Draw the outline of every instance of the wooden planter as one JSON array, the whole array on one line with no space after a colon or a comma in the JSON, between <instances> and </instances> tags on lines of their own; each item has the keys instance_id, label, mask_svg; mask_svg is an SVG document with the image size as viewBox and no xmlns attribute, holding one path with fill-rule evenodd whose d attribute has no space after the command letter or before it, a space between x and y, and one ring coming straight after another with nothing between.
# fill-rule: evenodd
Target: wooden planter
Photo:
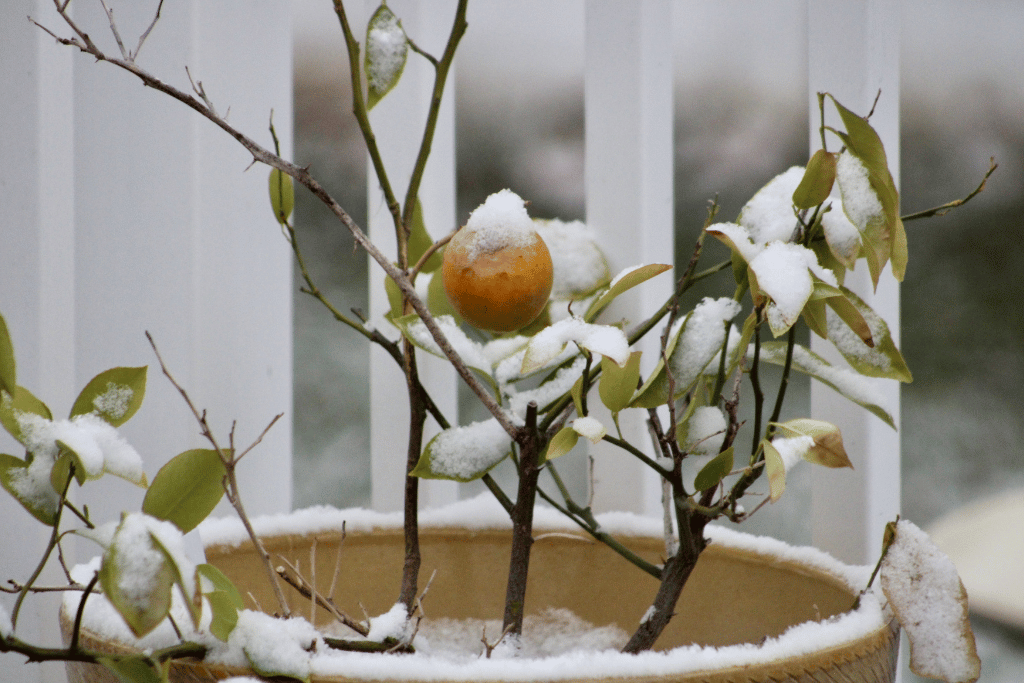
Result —
<instances>
[{"instance_id":1,"label":"wooden planter","mask_svg":"<svg viewBox=\"0 0 1024 683\"><path fill-rule=\"evenodd\" d=\"M827 620L850 609L856 594L843 579L821 568L714 541L703 554L683 593L677 614L658 643L660 651L693 644L718 647L765 641L802 622ZM549 535L539 529L533 551L527 609L533 613L548 607L564 607L596 626L615 623L630 633L650 605L658 583L591 539L561 531ZM421 531L423 577L437 571L426 600L428 616L501 618L509 553L508 531L429 528ZM812 652L773 661L750 664L740 662L717 670L687 671L685 665L678 674L639 676L619 673L559 680L604 680L721 683L795 681L893 682L899 646L899 625L893 619L853 640L829 645ZM348 532L342 552L342 568L336 584L335 602L350 615L363 615L360 602L371 615L386 612L396 601L404 542L399 529L376 529L369 533ZM237 547L207 546L207 558L266 608L276 603L250 543ZM268 550L308 568L310 539L279 534L265 538ZM173 682L211 681L246 672L180 661L172 666ZM333 572L339 533L317 533L317 582L326 587ZM97 666L68 663L69 683L116 683L115 679ZM657 563L664 550L661 538L631 537L623 542ZM100 643L86 631L82 636L85 646L115 649L111 643ZM289 599L308 615L308 604L292 592ZM366 679L330 677L313 680L328 683ZM517 666L515 660L503 660L508 670ZM69 624L65 614L62 621L66 638ZM436 676L425 675L422 680L439 680ZM526 680L519 676L509 675L508 680Z\"/></svg>"}]
</instances>

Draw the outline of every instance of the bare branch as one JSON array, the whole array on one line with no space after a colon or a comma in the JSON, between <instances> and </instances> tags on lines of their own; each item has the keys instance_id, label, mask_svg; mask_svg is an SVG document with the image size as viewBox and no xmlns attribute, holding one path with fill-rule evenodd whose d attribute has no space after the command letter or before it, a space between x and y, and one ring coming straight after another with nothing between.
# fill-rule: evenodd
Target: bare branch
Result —
<instances>
[{"instance_id":1,"label":"bare branch","mask_svg":"<svg viewBox=\"0 0 1024 683\"><path fill-rule=\"evenodd\" d=\"M109 25L123 59L129 61L133 61L130 55L126 50L116 25L113 14L113 10L107 6L105 0L100 0L100 3L107 16Z\"/></svg>"},{"instance_id":2,"label":"bare branch","mask_svg":"<svg viewBox=\"0 0 1024 683\"><path fill-rule=\"evenodd\" d=\"M161 12L164 0L159 0L159 2L153 19L151 23L145 31L141 34L135 50L130 56L133 62L137 58L145 41L155 26L160 17Z\"/></svg>"}]
</instances>

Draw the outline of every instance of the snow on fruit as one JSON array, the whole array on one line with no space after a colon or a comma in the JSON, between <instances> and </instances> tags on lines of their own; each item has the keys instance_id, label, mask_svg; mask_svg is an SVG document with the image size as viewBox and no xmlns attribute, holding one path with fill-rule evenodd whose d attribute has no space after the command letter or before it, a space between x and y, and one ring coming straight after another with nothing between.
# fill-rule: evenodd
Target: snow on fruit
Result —
<instances>
[{"instance_id":1,"label":"snow on fruit","mask_svg":"<svg viewBox=\"0 0 1024 683\"><path fill-rule=\"evenodd\" d=\"M527 213L523 200L509 189L491 195L471 214L467 224L454 235L445 250L442 270L445 290L452 304L464 320L478 328L499 332L506 332L520 329L535 320L544 309L552 289L553 269L551 255Z\"/></svg>"}]
</instances>

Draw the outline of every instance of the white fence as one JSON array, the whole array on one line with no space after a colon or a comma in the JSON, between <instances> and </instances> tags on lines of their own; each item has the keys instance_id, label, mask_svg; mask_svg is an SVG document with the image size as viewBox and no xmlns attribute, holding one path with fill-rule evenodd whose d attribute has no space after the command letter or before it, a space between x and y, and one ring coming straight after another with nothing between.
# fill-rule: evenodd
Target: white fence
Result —
<instances>
[{"instance_id":1,"label":"white fence","mask_svg":"<svg viewBox=\"0 0 1024 683\"><path fill-rule=\"evenodd\" d=\"M24 19L28 14L54 25L50 0L6 0L0 8L0 235L0 308L13 332L21 381L62 413L89 376L112 365L155 365L141 331L151 331L172 369L223 432L237 416L239 441L252 437L279 411L287 414L246 469L243 487L263 493L249 505L259 513L287 509L290 503L291 291L289 256L267 210L264 171L243 174L248 154L210 124L127 76L63 48ZM606 249L617 267L663 260L672 240L672 13L684 10L669 0L586 0L586 217L590 227L638 225L639 236L608 229ZM147 69L186 88L185 64L238 127L268 145L267 115L272 108L279 132L291 127L290 3L230 0L214 3L168 3L143 53ZM807 8L809 117L817 122L816 90L829 90L854 111L867 112L880 88L886 92L871 121L883 138L893 170L899 169L899 8L896 0L812 0ZM863 563L876 556L882 525L899 510L899 437L874 417L836 400L830 390L812 387L812 413L840 424L857 470L835 473L816 467L812 507L815 543L844 559ZM128 437L145 458L151 475L166 458L198 441L195 426L171 388L152 369L146 410L128 428ZM412 59L403 83L374 110L373 123L395 179L410 162L432 77ZM428 225L455 225L453 98L449 92L421 196ZM45 536L5 495L0 502L0 575L22 577ZM397 508L405 437L373 423L373 506ZM454 2L390 1L406 28L428 51L444 40ZM643 474L597 451L597 477L614 475L622 484L597 506L645 511L643 501L657 500ZM374 352L371 358L373 412L396 409L393 397L406 395L392 360ZM898 333L898 285L887 275L874 296L862 272L857 288ZM0 657L7 681L63 680L60 667L22 667L18 657ZM137 34L151 18L149 3L117 4L117 19L127 35ZM96 39L109 33L99 3L80 2L75 15ZM433 395L447 414L455 414L455 382L439 364L425 371L448 388ZM668 277L661 291L647 286L625 305L634 312L651 310L668 292ZM456 484L428 483L423 498L432 505L458 496ZM51 614L28 615L19 627L52 634ZM371 313L382 311L379 270L371 269ZM369 230L383 244L387 234L371 200ZM119 489L97 517L131 506ZM890 407L898 417L899 389L886 382Z\"/></svg>"}]
</instances>

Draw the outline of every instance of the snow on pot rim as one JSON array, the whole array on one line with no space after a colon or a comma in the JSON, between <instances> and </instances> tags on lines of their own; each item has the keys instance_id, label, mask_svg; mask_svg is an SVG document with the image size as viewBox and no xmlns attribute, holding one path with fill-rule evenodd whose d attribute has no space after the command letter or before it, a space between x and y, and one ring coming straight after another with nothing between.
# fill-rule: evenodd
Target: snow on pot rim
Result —
<instances>
[{"instance_id":1,"label":"snow on pot rim","mask_svg":"<svg viewBox=\"0 0 1024 683\"><path fill-rule=\"evenodd\" d=\"M334 651L322 645L312 657L298 649L295 656L308 658L308 662L296 663L298 670L331 680L384 680L461 681L476 680L561 681L589 679L649 679L731 668L742 669L787 658L820 659L822 652L839 651L857 641L885 638L892 640L895 627L880 591L871 590L856 609L796 624L756 645L750 642L720 646L680 645L666 650L627 655L614 650L573 652L544 658L489 659L472 656L447 657L439 654L392 656ZM798 565L795 572L825 575L854 597L866 583L871 569L846 565L815 548L791 546L775 539L754 536L723 527L709 526L706 534L711 542L707 557L725 552L770 558L772 564ZM254 518L253 525L259 535L293 538L337 531L344 521L349 541L365 535L378 537L399 534L402 516L357 509L349 510L318 507L287 514ZM428 538L457 529L464 535L485 537L508 530L510 524L502 509L488 496L421 513L421 533ZM92 609L92 599L83 624L87 632L147 649L165 646L174 641L174 632L164 626L138 642L108 609ZM621 538L660 538L661 521L621 512L597 516L602 528ZM206 546L215 555L233 546L244 546L246 539L240 523L233 519L208 521L199 528ZM565 537L578 531L554 510L539 508L535 519L537 537L551 539L536 547L558 542L574 543ZM246 665L244 655L220 644L207 634L192 636L213 648L207 660L237 667ZM293 633L298 639L310 637L312 627L303 619L293 619L279 627L279 633ZM73 614L77 596L69 597L64 610ZM427 598L427 615L431 614L432 589ZM298 611L308 615L307 604Z\"/></svg>"}]
</instances>

